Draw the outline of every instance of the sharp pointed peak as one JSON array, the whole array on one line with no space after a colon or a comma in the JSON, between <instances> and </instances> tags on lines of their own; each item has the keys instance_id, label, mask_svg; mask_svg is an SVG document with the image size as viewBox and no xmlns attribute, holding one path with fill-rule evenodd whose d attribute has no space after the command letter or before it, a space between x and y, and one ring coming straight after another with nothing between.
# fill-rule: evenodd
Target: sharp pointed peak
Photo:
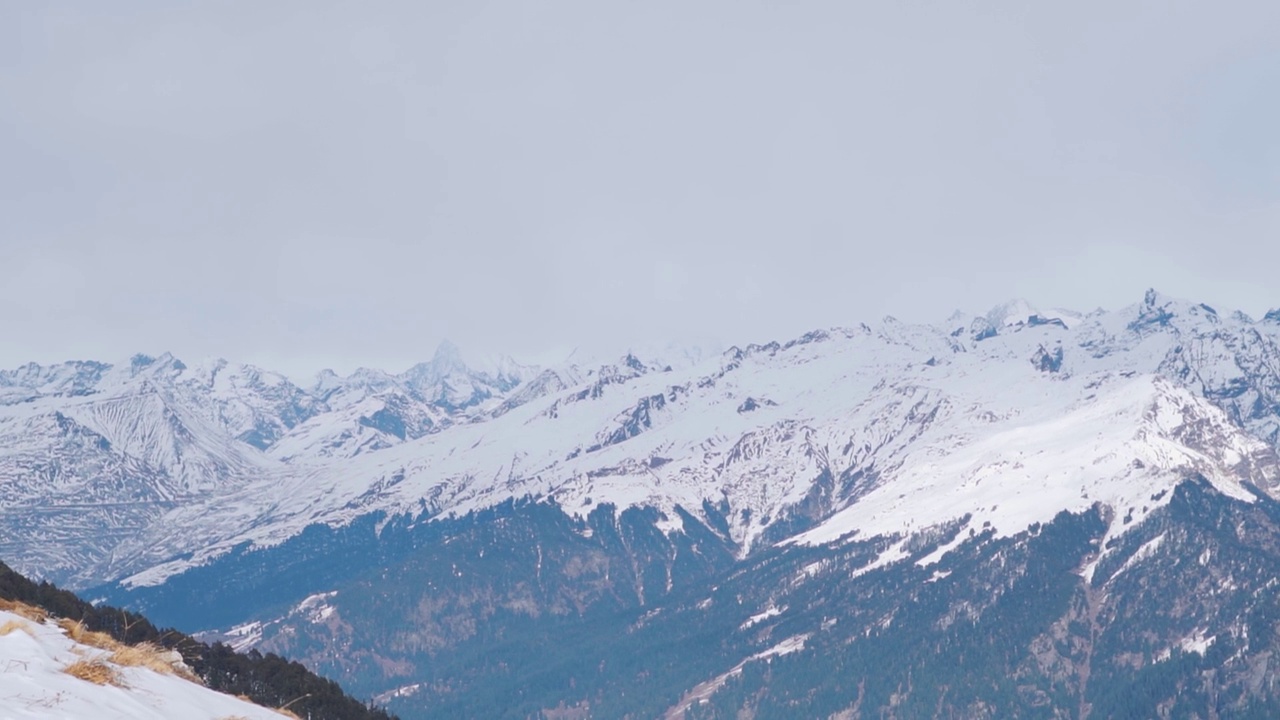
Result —
<instances>
[{"instance_id":1,"label":"sharp pointed peak","mask_svg":"<svg viewBox=\"0 0 1280 720\"><path fill-rule=\"evenodd\" d=\"M438 344L433 356L433 362L439 362L444 361L462 363L462 352L460 348L450 340L446 338Z\"/></svg>"},{"instance_id":2,"label":"sharp pointed peak","mask_svg":"<svg viewBox=\"0 0 1280 720\"><path fill-rule=\"evenodd\" d=\"M430 360L417 363L402 373L398 377L416 387L422 387L434 385L449 375L456 372L469 372L469 367L459 347L448 339L444 339L438 345Z\"/></svg>"},{"instance_id":3,"label":"sharp pointed peak","mask_svg":"<svg viewBox=\"0 0 1280 720\"><path fill-rule=\"evenodd\" d=\"M1149 308L1165 305L1172 301L1172 298L1160 292L1154 288L1148 288L1144 294L1143 305Z\"/></svg>"}]
</instances>

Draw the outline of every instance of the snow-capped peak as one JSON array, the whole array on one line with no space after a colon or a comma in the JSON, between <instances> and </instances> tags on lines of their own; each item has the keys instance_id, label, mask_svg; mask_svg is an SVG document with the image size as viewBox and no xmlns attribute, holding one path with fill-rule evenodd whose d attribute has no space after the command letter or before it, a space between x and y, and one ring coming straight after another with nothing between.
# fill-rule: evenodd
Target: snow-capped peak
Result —
<instances>
[{"instance_id":1,"label":"snow-capped peak","mask_svg":"<svg viewBox=\"0 0 1280 720\"><path fill-rule=\"evenodd\" d=\"M1025 324L1033 317L1040 316L1040 312L1026 300L1017 298L996 306L986 313L985 317L992 327L999 328Z\"/></svg>"},{"instance_id":2,"label":"snow-capped peak","mask_svg":"<svg viewBox=\"0 0 1280 720\"><path fill-rule=\"evenodd\" d=\"M450 341L444 340L439 345L430 361L418 364L409 369L404 375L405 379L415 386L430 386L436 384L452 373L467 373L469 369L463 358L461 350Z\"/></svg>"}]
</instances>

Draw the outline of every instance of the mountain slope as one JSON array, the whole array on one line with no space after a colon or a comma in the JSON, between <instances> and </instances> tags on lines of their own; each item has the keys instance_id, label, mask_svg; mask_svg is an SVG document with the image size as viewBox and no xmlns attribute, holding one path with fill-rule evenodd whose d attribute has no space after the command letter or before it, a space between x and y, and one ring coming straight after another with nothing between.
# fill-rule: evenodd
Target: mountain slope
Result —
<instances>
[{"instance_id":1,"label":"mountain slope","mask_svg":"<svg viewBox=\"0 0 1280 720\"><path fill-rule=\"evenodd\" d=\"M0 677L0 697L5 698L4 717L19 720L56 717L69 719L160 720L177 717L205 720L238 717L248 720L279 720L279 713L206 688L176 675L159 672L146 667L122 665L111 662L109 652L73 641L55 624L33 622L13 613L0 610L0 627L9 628L0 638L0 663L7 669ZM112 678L99 683L69 673L67 668L76 668L75 663L84 663L85 671Z\"/></svg>"},{"instance_id":2,"label":"mountain slope","mask_svg":"<svg viewBox=\"0 0 1280 720\"><path fill-rule=\"evenodd\" d=\"M901 538L891 537L818 546L790 545L760 552L724 573L632 612L585 614L570 622L545 616L507 625L505 635L458 646L416 680L379 696L407 717L459 716L505 718L548 717L788 718L792 717L1137 718L1269 718L1280 709L1280 688L1270 681L1280 643L1280 604L1274 591L1280 569L1280 504L1262 495L1250 502L1229 497L1204 480L1193 478L1176 485L1167 504L1105 543L1112 517L1102 504L1002 537L990 530L971 535L952 525L912 536L896 562L877 562ZM937 551L958 539L949 553Z\"/></svg>"},{"instance_id":3,"label":"mountain slope","mask_svg":"<svg viewBox=\"0 0 1280 720\"><path fill-rule=\"evenodd\" d=\"M270 654L237 654L224 644L207 645L175 630L159 630L143 616L117 608L90 605L71 593L45 583L36 584L0 563L0 610L5 616L0 636L0 662L6 662L2 686L18 692L7 696L4 710L16 712L19 717L200 717L217 710L216 716L281 717L274 711L264 712L262 708L289 706L315 720L390 720L394 717L350 698L334 682L317 677L298 664ZM69 665L82 660L87 667L70 682ZM84 681L113 687L95 690Z\"/></svg>"}]
</instances>

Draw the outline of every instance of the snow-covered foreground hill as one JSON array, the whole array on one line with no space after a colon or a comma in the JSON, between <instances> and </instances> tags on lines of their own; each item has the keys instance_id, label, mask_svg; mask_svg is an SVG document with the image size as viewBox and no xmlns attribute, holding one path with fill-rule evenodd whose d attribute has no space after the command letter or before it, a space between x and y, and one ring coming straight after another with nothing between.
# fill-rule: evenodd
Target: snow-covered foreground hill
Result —
<instances>
[{"instance_id":1,"label":"snow-covered foreground hill","mask_svg":"<svg viewBox=\"0 0 1280 720\"><path fill-rule=\"evenodd\" d=\"M136 357L128 364L73 363L52 367L27 366L0 376L0 554L20 570L80 586L130 575L132 585L151 585L245 543L276 545L315 523L340 526L378 511L415 517L460 515L524 496L555 501L567 514L584 516L602 505L657 508L662 531L683 528L679 507L721 534L741 554L784 540L806 543L920 530L963 518L970 527L1014 534L1065 509L1080 510L1100 501L1111 508L1117 529L1157 509L1180 478L1198 472L1230 497L1249 498L1248 485L1270 492L1280 480L1280 312L1258 320L1151 293L1138 304L1109 313L1041 312L1021 302L930 326L892 320L817 331L787 342L747 345L695 362L629 355L609 364L531 368L507 360L471 369L451 347L400 376L364 369L345 379L326 373L309 389L267 371L218 361L189 367L172 357Z\"/></svg>"},{"instance_id":2,"label":"snow-covered foreground hill","mask_svg":"<svg viewBox=\"0 0 1280 720\"><path fill-rule=\"evenodd\" d=\"M66 720L224 720L232 717L247 720L281 720L282 714L213 690L173 673L163 673L144 666L119 664L111 659L111 652L75 642L51 620L38 622L7 611L0 611L0 720L15 720L60 718ZM107 681L97 682L68 673L78 662L89 668L82 674Z\"/></svg>"}]
</instances>

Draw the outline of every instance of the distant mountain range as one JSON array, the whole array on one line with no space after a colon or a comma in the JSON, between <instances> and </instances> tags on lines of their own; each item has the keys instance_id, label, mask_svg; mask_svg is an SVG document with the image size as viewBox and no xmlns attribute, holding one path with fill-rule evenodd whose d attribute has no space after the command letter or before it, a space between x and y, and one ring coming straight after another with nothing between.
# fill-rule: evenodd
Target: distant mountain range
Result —
<instances>
[{"instance_id":1,"label":"distant mountain range","mask_svg":"<svg viewBox=\"0 0 1280 720\"><path fill-rule=\"evenodd\" d=\"M401 375L363 369L345 378L327 372L305 389L272 372L220 360L188 366L171 356L18 368L0 374L0 557L20 569L153 614L158 620L298 657L408 718L440 715L551 717L675 716L1110 717L1127 707L1118 689L1150 681L1134 712L1155 717L1194 699L1200 718L1269 711L1280 690L1254 681L1278 641L1249 623L1270 623L1271 573L1280 464L1280 311L1258 319L1152 293L1113 313L1040 310L1023 301L925 326L893 320L815 331L785 342L744 345L709 357L625 355L607 363L533 367L507 360L470 368L451 345Z\"/></svg>"}]
</instances>

